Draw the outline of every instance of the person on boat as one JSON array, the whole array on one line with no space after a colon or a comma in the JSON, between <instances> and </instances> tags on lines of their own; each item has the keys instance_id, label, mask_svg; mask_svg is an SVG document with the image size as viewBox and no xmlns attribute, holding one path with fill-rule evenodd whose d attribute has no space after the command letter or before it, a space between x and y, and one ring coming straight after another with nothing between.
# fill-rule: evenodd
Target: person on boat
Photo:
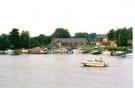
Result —
<instances>
[{"instance_id":1,"label":"person on boat","mask_svg":"<svg viewBox=\"0 0 135 88\"><path fill-rule=\"evenodd\" d=\"M101 56L100 59L95 59L95 61L99 62L103 62L103 60Z\"/></svg>"},{"instance_id":2,"label":"person on boat","mask_svg":"<svg viewBox=\"0 0 135 88\"><path fill-rule=\"evenodd\" d=\"M100 61L103 62L102 56L101 58L100 56Z\"/></svg>"},{"instance_id":3,"label":"person on boat","mask_svg":"<svg viewBox=\"0 0 135 88\"><path fill-rule=\"evenodd\" d=\"M100 57L100 60L102 60L102 57Z\"/></svg>"}]
</instances>

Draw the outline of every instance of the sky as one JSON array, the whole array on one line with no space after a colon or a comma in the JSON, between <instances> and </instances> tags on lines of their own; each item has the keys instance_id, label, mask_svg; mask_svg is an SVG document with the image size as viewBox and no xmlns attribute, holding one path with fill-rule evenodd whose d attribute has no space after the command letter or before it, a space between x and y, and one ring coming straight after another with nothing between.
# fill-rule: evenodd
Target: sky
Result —
<instances>
[{"instance_id":1,"label":"sky","mask_svg":"<svg viewBox=\"0 0 135 88\"><path fill-rule=\"evenodd\" d=\"M60 27L64 28L68 30L72 36L77 32L83 32L92 33L94 32L98 34L104 34L108 32L109 32L109 30L113 28L113 29L126 27L128 27L126 28L135 26L133 25L135 18L135 13L133 12L135 7L135 1L133 0L0 0L0 34L4 33L8 33L14 28L18 28L20 31L25 30L30 32L30 36L37 36L40 34L50 35L54 33L55 29Z\"/></svg>"}]
</instances>

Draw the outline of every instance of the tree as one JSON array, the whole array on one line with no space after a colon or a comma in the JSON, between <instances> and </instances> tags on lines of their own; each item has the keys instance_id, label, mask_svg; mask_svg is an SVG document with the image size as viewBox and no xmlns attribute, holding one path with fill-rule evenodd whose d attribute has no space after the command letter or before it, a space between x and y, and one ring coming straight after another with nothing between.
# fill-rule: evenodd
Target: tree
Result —
<instances>
[{"instance_id":1,"label":"tree","mask_svg":"<svg viewBox=\"0 0 135 88\"><path fill-rule=\"evenodd\" d=\"M78 38L88 38L89 37L88 33L84 32L77 32L79 33L75 33L75 37Z\"/></svg>"},{"instance_id":2,"label":"tree","mask_svg":"<svg viewBox=\"0 0 135 88\"><path fill-rule=\"evenodd\" d=\"M61 28L57 28L53 34L52 35L53 38L70 38L71 37L70 34L67 29Z\"/></svg>"},{"instance_id":3,"label":"tree","mask_svg":"<svg viewBox=\"0 0 135 88\"><path fill-rule=\"evenodd\" d=\"M28 31L22 31L21 35L20 36L20 47L23 48L29 48L29 42L30 38L29 33Z\"/></svg>"},{"instance_id":4,"label":"tree","mask_svg":"<svg viewBox=\"0 0 135 88\"><path fill-rule=\"evenodd\" d=\"M46 45L51 44L52 37L50 36L46 36L46 40L45 38L46 42Z\"/></svg>"},{"instance_id":5,"label":"tree","mask_svg":"<svg viewBox=\"0 0 135 88\"><path fill-rule=\"evenodd\" d=\"M128 35L127 37L128 33L127 28L125 27L122 29L120 29L118 39L116 39L120 42L119 43L118 42L119 46L127 46Z\"/></svg>"},{"instance_id":6,"label":"tree","mask_svg":"<svg viewBox=\"0 0 135 88\"><path fill-rule=\"evenodd\" d=\"M133 37L132 30L133 28L132 27L128 28L124 27L125 28L120 28L116 29L116 31L113 30L113 29L109 31L108 35L107 33L109 39L115 41L116 41L117 45L120 46L127 46L128 44L128 40L131 40L132 42L132 35Z\"/></svg>"},{"instance_id":7,"label":"tree","mask_svg":"<svg viewBox=\"0 0 135 88\"><path fill-rule=\"evenodd\" d=\"M108 32L110 33L107 33L108 39L113 40L115 40L115 33L114 29L112 29Z\"/></svg>"},{"instance_id":8,"label":"tree","mask_svg":"<svg viewBox=\"0 0 135 88\"><path fill-rule=\"evenodd\" d=\"M97 42L98 41L102 41L103 39L106 35L107 34L97 34L96 37Z\"/></svg>"},{"instance_id":9,"label":"tree","mask_svg":"<svg viewBox=\"0 0 135 88\"><path fill-rule=\"evenodd\" d=\"M96 33L93 33L89 34L89 36L91 41L96 41L96 37L97 37Z\"/></svg>"},{"instance_id":10,"label":"tree","mask_svg":"<svg viewBox=\"0 0 135 88\"><path fill-rule=\"evenodd\" d=\"M4 50L3 47L3 42L1 34L0 37L0 42L1 40L0 45L0 50Z\"/></svg>"},{"instance_id":11,"label":"tree","mask_svg":"<svg viewBox=\"0 0 135 88\"><path fill-rule=\"evenodd\" d=\"M128 33L128 39L131 39L132 41L133 37L133 28L131 27L127 29Z\"/></svg>"},{"instance_id":12,"label":"tree","mask_svg":"<svg viewBox=\"0 0 135 88\"><path fill-rule=\"evenodd\" d=\"M13 29L12 30L9 34L9 36L10 48L17 49L21 48L20 47L20 39L19 32L18 31L20 30L15 28Z\"/></svg>"},{"instance_id":13,"label":"tree","mask_svg":"<svg viewBox=\"0 0 135 88\"><path fill-rule=\"evenodd\" d=\"M44 34L40 34L37 38L38 38L39 46L43 47L46 46L51 43L51 37L49 36L45 36Z\"/></svg>"},{"instance_id":14,"label":"tree","mask_svg":"<svg viewBox=\"0 0 135 88\"><path fill-rule=\"evenodd\" d=\"M88 33L84 32L77 32L79 33L75 33L75 38L86 38L89 44L90 42L90 38Z\"/></svg>"},{"instance_id":15,"label":"tree","mask_svg":"<svg viewBox=\"0 0 135 88\"><path fill-rule=\"evenodd\" d=\"M38 37L31 37L30 40L30 48L38 47L39 45Z\"/></svg>"},{"instance_id":16,"label":"tree","mask_svg":"<svg viewBox=\"0 0 135 88\"><path fill-rule=\"evenodd\" d=\"M7 50L5 49L9 48L9 42L8 35L6 34L2 34L0 37L0 50Z\"/></svg>"},{"instance_id":17,"label":"tree","mask_svg":"<svg viewBox=\"0 0 135 88\"><path fill-rule=\"evenodd\" d=\"M46 38L44 34L40 34L38 37L39 46L43 47L44 46L46 45L46 41L45 40Z\"/></svg>"}]
</instances>

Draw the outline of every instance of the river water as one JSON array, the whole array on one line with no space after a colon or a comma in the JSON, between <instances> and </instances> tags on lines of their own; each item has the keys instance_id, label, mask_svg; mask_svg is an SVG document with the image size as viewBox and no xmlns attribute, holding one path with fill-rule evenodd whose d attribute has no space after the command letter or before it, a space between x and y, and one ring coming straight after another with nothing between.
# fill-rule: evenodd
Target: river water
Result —
<instances>
[{"instance_id":1,"label":"river water","mask_svg":"<svg viewBox=\"0 0 135 88\"><path fill-rule=\"evenodd\" d=\"M99 55L90 55L88 54L84 55L80 54L62 55L50 54L52 55L15 55L17 56L11 55L0 55L0 88L133 88L133 58L117 57L118 56L103 55L97 56ZM87 60L89 59L100 58L98 57L102 56L103 60L107 62L109 66L107 67L84 67L81 63L81 61Z\"/></svg>"}]
</instances>

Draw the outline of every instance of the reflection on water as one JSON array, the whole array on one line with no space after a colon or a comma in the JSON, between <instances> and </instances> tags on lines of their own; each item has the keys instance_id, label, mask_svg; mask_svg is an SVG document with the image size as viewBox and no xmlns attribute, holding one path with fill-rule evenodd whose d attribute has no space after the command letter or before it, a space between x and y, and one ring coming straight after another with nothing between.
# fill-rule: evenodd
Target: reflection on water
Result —
<instances>
[{"instance_id":1,"label":"reflection on water","mask_svg":"<svg viewBox=\"0 0 135 88\"><path fill-rule=\"evenodd\" d=\"M16 56L4 55L0 55L0 88L132 88L133 82L132 84L133 71L132 73L133 66L132 62L133 60L132 58L114 57L107 55L93 56L95 55L76 55L72 54L74 55L20 55ZM102 56L104 60L108 62L109 66L110 67L83 67L83 66L80 62L84 60L98 58Z\"/></svg>"}]
</instances>

